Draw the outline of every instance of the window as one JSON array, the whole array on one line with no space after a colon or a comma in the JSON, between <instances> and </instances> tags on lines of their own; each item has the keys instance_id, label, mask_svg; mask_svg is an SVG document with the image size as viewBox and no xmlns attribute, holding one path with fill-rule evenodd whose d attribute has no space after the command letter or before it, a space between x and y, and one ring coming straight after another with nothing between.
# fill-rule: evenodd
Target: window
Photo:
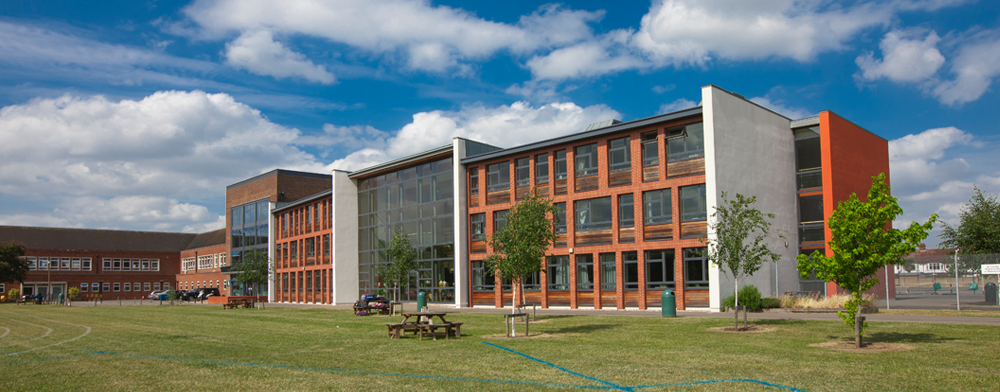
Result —
<instances>
[{"instance_id":1,"label":"window","mask_svg":"<svg viewBox=\"0 0 1000 392\"><path fill-rule=\"evenodd\" d=\"M566 150L559 150L555 152L555 180L567 180Z\"/></svg>"},{"instance_id":2,"label":"window","mask_svg":"<svg viewBox=\"0 0 1000 392\"><path fill-rule=\"evenodd\" d=\"M88 292L89 286L89 284L87 283L81 283L80 286L80 291L83 292Z\"/></svg>"},{"instance_id":3,"label":"window","mask_svg":"<svg viewBox=\"0 0 1000 392\"><path fill-rule=\"evenodd\" d=\"M795 130L795 144L797 176L797 190L822 187L821 152L821 141L818 126Z\"/></svg>"},{"instance_id":4,"label":"window","mask_svg":"<svg viewBox=\"0 0 1000 392\"><path fill-rule=\"evenodd\" d=\"M574 205L575 217L575 227L577 231L582 231L608 229L612 228L612 209L610 197L592 199L576 201Z\"/></svg>"},{"instance_id":5,"label":"window","mask_svg":"<svg viewBox=\"0 0 1000 392\"><path fill-rule=\"evenodd\" d=\"M113 284L113 290L114 292L118 292L122 290L121 289L120 283L116 282L114 283Z\"/></svg>"},{"instance_id":6,"label":"window","mask_svg":"<svg viewBox=\"0 0 1000 392\"><path fill-rule=\"evenodd\" d=\"M487 166L487 185L488 192L490 192L509 189L510 176L509 175L509 162L504 162L500 163L494 164Z\"/></svg>"},{"instance_id":7,"label":"window","mask_svg":"<svg viewBox=\"0 0 1000 392\"><path fill-rule=\"evenodd\" d=\"M0 293L5 293L6 291L5 287L5 283L0 283Z\"/></svg>"},{"instance_id":8,"label":"window","mask_svg":"<svg viewBox=\"0 0 1000 392\"><path fill-rule=\"evenodd\" d=\"M549 177L549 173L548 154L544 153L535 156L535 180L536 184L544 184L548 183Z\"/></svg>"},{"instance_id":9,"label":"window","mask_svg":"<svg viewBox=\"0 0 1000 392\"><path fill-rule=\"evenodd\" d=\"M477 214L472 214L470 217L470 223L471 237L472 241L481 241L485 240L485 213L479 213Z\"/></svg>"},{"instance_id":10,"label":"window","mask_svg":"<svg viewBox=\"0 0 1000 392\"><path fill-rule=\"evenodd\" d=\"M638 260L637 251L630 251L628 252L622 252L623 264L623 272L624 290L637 290L639 286L638 269Z\"/></svg>"},{"instance_id":11,"label":"window","mask_svg":"<svg viewBox=\"0 0 1000 392\"><path fill-rule=\"evenodd\" d=\"M158 282L154 282L153 285L153 290L160 290L160 283Z\"/></svg>"},{"instance_id":12,"label":"window","mask_svg":"<svg viewBox=\"0 0 1000 392\"><path fill-rule=\"evenodd\" d=\"M249 225L254 225L256 220L256 211L252 203L243 208L244 212L244 224Z\"/></svg>"},{"instance_id":13,"label":"window","mask_svg":"<svg viewBox=\"0 0 1000 392\"><path fill-rule=\"evenodd\" d=\"M680 204L682 216L682 222L707 220L706 187L704 184L680 187Z\"/></svg>"},{"instance_id":14,"label":"window","mask_svg":"<svg viewBox=\"0 0 1000 392\"><path fill-rule=\"evenodd\" d=\"M618 213L619 221L619 227L621 228L634 227L634 208L633 193L619 195L618 197L619 215Z\"/></svg>"},{"instance_id":15,"label":"window","mask_svg":"<svg viewBox=\"0 0 1000 392\"><path fill-rule=\"evenodd\" d=\"M697 123L684 126L667 129L666 133L668 140L668 162L672 162L704 157L703 123Z\"/></svg>"},{"instance_id":16,"label":"window","mask_svg":"<svg viewBox=\"0 0 1000 392\"><path fill-rule=\"evenodd\" d=\"M256 203L257 209L257 219L260 220L264 220L264 221L268 220L269 210L268 205L268 201L261 201Z\"/></svg>"},{"instance_id":17,"label":"window","mask_svg":"<svg viewBox=\"0 0 1000 392\"><path fill-rule=\"evenodd\" d=\"M657 166L659 162L658 147L658 136L657 132L650 132L641 135L641 143L643 167Z\"/></svg>"},{"instance_id":18,"label":"window","mask_svg":"<svg viewBox=\"0 0 1000 392\"><path fill-rule=\"evenodd\" d=\"M293 259L293 260L298 258L298 241L293 241L289 244L291 244L291 251L290 249L291 255L291 259Z\"/></svg>"},{"instance_id":19,"label":"window","mask_svg":"<svg viewBox=\"0 0 1000 392\"><path fill-rule=\"evenodd\" d=\"M129 282L125 282L123 285L123 291L128 292L132 291L131 290L131 283Z\"/></svg>"},{"instance_id":20,"label":"window","mask_svg":"<svg viewBox=\"0 0 1000 392\"><path fill-rule=\"evenodd\" d=\"M800 225L799 230L800 242L823 242L825 239L825 231L824 227L822 223L814 223L816 224Z\"/></svg>"},{"instance_id":21,"label":"window","mask_svg":"<svg viewBox=\"0 0 1000 392\"><path fill-rule=\"evenodd\" d=\"M110 292L111 290L111 284L109 283L103 283L101 292Z\"/></svg>"},{"instance_id":22,"label":"window","mask_svg":"<svg viewBox=\"0 0 1000 392\"><path fill-rule=\"evenodd\" d=\"M631 168L630 159L630 149L629 145L630 141L628 137L610 140L609 145L609 158L610 172L628 170Z\"/></svg>"},{"instance_id":23,"label":"window","mask_svg":"<svg viewBox=\"0 0 1000 392\"><path fill-rule=\"evenodd\" d=\"M472 261L472 268L473 275L472 290L475 291L494 291L495 285L495 276L494 271L485 270L482 261Z\"/></svg>"},{"instance_id":24,"label":"window","mask_svg":"<svg viewBox=\"0 0 1000 392\"><path fill-rule=\"evenodd\" d=\"M133 290L137 292L141 291L141 285L143 285L139 282L135 282L134 284L133 282ZM169 283L165 283L165 284L167 287L168 290L169 288Z\"/></svg>"},{"instance_id":25,"label":"window","mask_svg":"<svg viewBox=\"0 0 1000 392\"><path fill-rule=\"evenodd\" d=\"M236 228L242 227L243 223L243 207L241 206L239 207L233 207L231 210L232 222L231 227Z\"/></svg>"},{"instance_id":26,"label":"window","mask_svg":"<svg viewBox=\"0 0 1000 392\"><path fill-rule=\"evenodd\" d=\"M598 167L597 144L592 144L576 147L575 152L575 169L576 177L584 177L598 174Z\"/></svg>"},{"instance_id":27,"label":"window","mask_svg":"<svg viewBox=\"0 0 1000 392\"><path fill-rule=\"evenodd\" d=\"M800 223L804 224L811 223L822 223L824 219L824 215L823 208L824 208L822 195L816 195L812 196L805 196L799 197Z\"/></svg>"},{"instance_id":28,"label":"window","mask_svg":"<svg viewBox=\"0 0 1000 392\"><path fill-rule=\"evenodd\" d=\"M555 215L557 222L555 225L555 233L567 233L566 209L566 205L565 201L560 203L555 203L554 205L559 211Z\"/></svg>"},{"instance_id":29,"label":"window","mask_svg":"<svg viewBox=\"0 0 1000 392\"><path fill-rule=\"evenodd\" d=\"M330 235L326 233L323 237L323 253L326 257L330 255Z\"/></svg>"},{"instance_id":30,"label":"window","mask_svg":"<svg viewBox=\"0 0 1000 392\"><path fill-rule=\"evenodd\" d=\"M315 239L311 237L306 239L305 238L306 257L314 257L315 255Z\"/></svg>"},{"instance_id":31,"label":"window","mask_svg":"<svg viewBox=\"0 0 1000 392\"><path fill-rule=\"evenodd\" d=\"M548 290L563 291L569 290L570 276L569 256L565 255L560 256L549 256L547 260Z\"/></svg>"},{"instance_id":32,"label":"window","mask_svg":"<svg viewBox=\"0 0 1000 392\"><path fill-rule=\"evenodd\" d=\"M683 250L685 275L685 287L689 289L707 289L709 286L709 278L708 274L709 268L708 261L705 256L706 248L703 247L699 248L691 248Z\"/></svg>"},{"instance_id":33,"label":"window","mask_svg":"<svg viewBox=\"0 0 1000 392\"><path fill-rule=\"evenodd\" d=\"M151 289L151 283L149 282L144 282L143 285L143 291L150 291Z\"/></svg>"},{"instance_id":34,"label":"window","mask_svg":"<svg viewBox=\"0 0 1000 392\"><path fill-rule=\"evenodd\" d=\"M91 269L91 259L89 258L85 258L83 259L82 260L82 264L81 269L84 271L90 271Z\"/></svg>"},{"instance_id":35,"label":"window","mask_svg":"<svg viewBox=\"0 0 1000 392\"><path fill-rule=\"evenodd\" d=\"M111 259L104 258L103 261L102 270L108 271L112 270L112 263ZM44 263L48 263L46 258L39 258L39 270L43 269L44 265Z\"/></svg>"},{"instance_id":36,"label":"window","mask_svg":"<svg viewBox=\"0 0 1000 392\"><path fill-rule=\"evenodd\" d=\"M576 256L577 272L576 276L577 280L577 290L592 291L593 289L593 275L594 271L593 266L593 254L580 254Z\"/></svg>"},{"instance_id":37,"label":"window","mask_svg":"<svg viewBox=\"0 0 1000 392\"><path fill-rule=\"evenodd\" d=\"M150 271L159 271L160 269L159 264L159 260L157 259L154 259L150 260Z\"/></svg>"},{"instance_id":38,"label":"window","mask_svg":"<svg viewBox=\"0 0 1000 392\"><path fill-rule=\"evenodd\" d=\"M515 161L516 165L515 171L516 187L525 187L530 186L530 158L524 157L525 158L520 158Z\"/></svg>"},{"instance_id":39,"label":"window","mask_svg":"<svg viewBox=\"0 0 1000 392\"><path fill-rule=\"evenodd\" d=\"M645 252L647 283L647 289L668 289L674 287L674 252L671 248L670 250L654 250Z\"/></svg>"},{"instance_id":40,"label":"window","mask_svg":"<svg viewBox=\"0 0 1000 392\"><path fill-rule=\"evenodd\" d=\"M645 225L656 225L670 223L672 222L672 215L671 192L670 188L660 190L648 191L643 193L644 205L643 213Z\"/></svg>"},{"instance_id":41,"label":"window","mask_svg":"<svg viewBox=\"0 0 1000 392\"><path fill-rule=\"evenodd\" d=\"M506 224L507 220L507 216L508 210L498 211L494 212L494 221L493 232L494 234L500 232Z\"/></svg>"},{"instance_id":42,"label":"window","mask_svg":"<svg viewBox=\"0 0 1000 392\"><path fill-rule=\"evenodd\" d=\"M478 195L479 191L479 178L478 167L474 167L469 169L469 183L470 195Z\"/></svg>"},{"instance_id":43,"label":"window","mask_svg":"<svg viewBox=\"0 0 1000 392\"><path fill-rule=\"evenodd\" d=\"M27 262L29 271L30 270L36 270L38 269L37 258L35 257L28 257L26 258Z\"/></svg>"},{"instance_id":44,"label":"window","mask_svg":"<svg viewBox=\"0 0 1000 392\"><path fill-rule=\"evenodd\" d=\"M614 253L603 253L599 255L601 283L601 290L612 291L616 290L616 261Z\"/></svg>"}]
</instances>

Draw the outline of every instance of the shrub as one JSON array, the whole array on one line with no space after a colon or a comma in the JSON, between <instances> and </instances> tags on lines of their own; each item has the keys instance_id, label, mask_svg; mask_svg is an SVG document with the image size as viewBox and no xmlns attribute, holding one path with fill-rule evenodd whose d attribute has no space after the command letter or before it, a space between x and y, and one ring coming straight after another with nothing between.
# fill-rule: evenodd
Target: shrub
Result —
<instances>
[{"instance_id":1,"label":"shrub","mask_svg":"<svg viewBox=\"0 0 1000 392\"><path fill-rule=\"evenodd\" d=\"M782 304L782 303L781 299L768 297L769 298L762 298L762 308L767 309L776 308L780 308Z\"/></svg>"},{"instance_id":2,"label":"shrub","mask_svg":"<svg viewBox=\"0 0 1000 392\"><path fill-rule=\"evenodd\" d=\"M8 292L8 300L15 300L19 299L20 295L20 293L19 289L14 288L16 289L10 289Z\"/></svg>"},{"instance_id":3,"label":"shrub","mask_svg":"<svg viewBox=\"0 0 1000 392\"><path fill-rule=\"evenodd\" d=\"M78 298L80 293L80 289L77 287L70 287L68 290L68 298L70 299L74 299Z\"/></svg>"},{"instance_id":4,"label":"shrub","mask_svg":"<svg viewBox=\"0 0 1000 392\"><path fill-rule=\"evenodd\" d=\"M743 306L752 311L758 311L762 309L762 299L759 290L753 285L747 285L739 290L739 305ZM734 307L736 300L735 296L729 296L724 299L722 303L724 308L730 308Z\"/></svg>"},{"instance_id":5,"label":"shrub","mask_svg":"<svg viewBox=\"0 0 1000 392\"><path fill-rule=\"evenodd\" d=\"M780 298L781 306L783 308L818 309L843 309L845 304L850 298L850 294L836 294L830 297L795 296L786 294ZM875 313L878 309L878 303L876 295L866 294L862 296L862 307L865 313Z\"/></svg>"}]
</instances>

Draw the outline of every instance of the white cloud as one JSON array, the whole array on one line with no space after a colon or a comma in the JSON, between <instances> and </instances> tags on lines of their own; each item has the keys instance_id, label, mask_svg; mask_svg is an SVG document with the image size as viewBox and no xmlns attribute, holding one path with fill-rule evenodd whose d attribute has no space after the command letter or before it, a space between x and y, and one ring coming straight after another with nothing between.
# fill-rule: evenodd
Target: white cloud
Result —
<instances>
[{"instance_id":1,"label":"white cloud","mask_svg":"<svg viewBox=\"0 0 1000 392\"><path fill-rule=\"evenodd\" d=\"M175 199L151 196L126 196L113 198L79 197L66 198L53 210L48 212L20 213L0 215L0 224L51 227L72 227L102 229L123 229L160 231L203 232L225 227L225 215L212 214L205 206L188 203L182 203Z\"/></svg>"},{"instance_id":2,"label":"white cloud","mask_svg":"<svg viewBox=\"0 0 1000 392\"><path fill-rule=\"evenodd\" d=\"M324 66L316 65L311 61L305 59L304 55L292 51L280 43L275 41L271 33L267 31L255 31L245 33L232 42L226 45L226 51L227 63L233 67L245 69L254 74L272 76L279 79L291 77L299 77L324 84L332 84L335 80L334 75L326 70Z\"/></svg>"},{"instance_id":3,"label":"white cloud","mask_svg":"<svg viewBox=\"0 0 1000 392\"><path fill-rule=\"evenodd\" d=\"M669 85L664 85L662 86L658 85L652 87L652 91L658 94L662 94L673 90L677 87L673 84L667 84Z\"/></svg>"},{"instance_id":4,"label":"white cloud","mask_svg":"<svg viewBox=\"0 0 1000 392\"><path fill-rule=\"evenodd\" d=\"M1000 30L989 30L976 34L971 38L962 43L956 55L952 61L950 69L955 76L953 80L946 80L942 81L932 88L932 94L942 102L948 105L959 105L976 100L984 94L998 75L1000 75Z\"/></svg>"},{"instance_id":5,"label":"white cloud","mask_svg":"<svg viewBox=\"0 0 1000 392\"><path fill-rule=\"evenodd\" d=\"M54 99L36 99L22 105L12 105L0 109L0 155L6 157L0 167L0 192L21 195L42 195L59 194L104 196L143 195L176 196L204 192L218 192L219 187L276 167L317 171L324 169L313 157L289 145L300 132L269 122L256 110L235 101L230 95L195 92L162 91L138 101L124 100L115 103L100 96L83 98L67 95Z\"/></svg>"},{"instance_id":6,"label":"white cloud","mask_svg":"<svg viewBox=\"0 0 1000 392\"><path fill-rule=\"evenodd\" d=\"M934 30L927 33L925 38L919 39L924 32L920 30L901 31L893 30L885 35L880 44L883 59L876 59L873 53L869 52L857 58L856 63L861 69L860 77L866 80L873 80L884 78L897 82L920 82L931 78L945 62L945 58L936 47L940 39Z\"/></svg>"},{"instance_id":7,"label":"white cloud","mask_svg":"<svg viewBox=\"0 0 1000 392\"><path fill-rule=\"evenodd\" d=\"M661 105L658 111L659 114L668 113L697 106L697 103L691 101L684 98L680 98L672 102L666 103Z\"/></svg>"},{"instance_id":8,"label":"white cloud","mask_svg":"<svg viewBox=\"0 0 1000 392\"><path fill-rule=\"evenodd\" d=\"M749 99L750 101L758 104L794 120L814 116L816 113L806 109L789 106L780 100L773 102L767 97L754 97Z\"/></svg>"},{"instance_id":9,"label":"white cloud","mask_svg":"<svg viewBox=\"0 0 1000 392\"><path fill-rule=\"evenodd\" d=\"M645 68L649 66L648 62L640 57L634 56L621 48L620 43L629 39L624 31L617 31L609 34L603 40L587 42L554 50L543 56L537 56L527 61L526 65L531 71L535 79L547 79L556 80L596 76L630 69Z\"/></svg>"},{"instance_id":10,"label":"white cloud","mask_svg":"<svg viewBox=\"0 0 1000 392\"><path fill-rule=\"evenodd\" d=\"M278 34L298 34L344 44L373 54L386 55L389 62L396 55L402 55L408 68L436 72L460 68L463 61L483 59L501 51L524 54L540 49L570 44L593 37L588 23L602 19L603 12L574 11L555 5L542 6L538 11L521 17L515 25L484 20L464 10L443 6L433 6L426 1L396 0L375 2L343 0L339 1L293 0L278 2L262 0L200 0L182 10L190 20L171 26L173 32L209 39L225 38L234 32L255 31L268 31Z\"/></svg>"},{"instance_id":11,"label":"white cloud","mask_svg":"<svg viewBox=\"0 0 1000 392\"><path fill-rule=\"evenodd\" d=\"M619 113L603 105L581 107L571 103L553 103L536 107L524 102L517 102L508 106L488 107L477 105L464 107L459 111L433 111L414 114L412 122L404 126L389 139L384 150L365 148L333 162L330 167L345 170L355 170L451 143L452 137L461 137L502 147L509 147L583 131L591 123L620 117ZM362 139L355 143L365 143Z\"/></svg>"}]
</instances>

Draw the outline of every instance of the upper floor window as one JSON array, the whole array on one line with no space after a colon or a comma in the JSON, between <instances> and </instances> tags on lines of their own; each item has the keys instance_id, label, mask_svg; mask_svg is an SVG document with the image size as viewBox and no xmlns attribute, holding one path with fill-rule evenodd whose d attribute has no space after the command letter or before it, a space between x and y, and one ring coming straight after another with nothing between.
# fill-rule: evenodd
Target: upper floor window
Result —
<instances>
[{"instance_id":1,"label":"upper floor window","mask_svg":"<svg viewBox=\"0 0 1000 392\"><path fill-rule=\"evenodd\" d=\"M705 184L699 184L680 188L680 199L682 218L682 222L706 220L707 218L706 188Z\"/></svg>"},{"instance_id":2,"label":"upper floor window","mask_svg":"<svg viewBox=\"0 0 1000 392\"><path fill-rule=\"evenodd\" d=\"M469 187L471 195L477 195L479 192L479 178L478 167L474 167L469 169Z\"/></svg>"},{"instance_id":3,"label":"upper floor window","mask_svg":"<svg viewBox=\"0 0 1000 392\"><path fill-rule=\"evenodd\" d=\"M494 234L500 232L507 223L507 218L508 210L498 211L494 212L494 221L493 232Z\"/></svg>"},{"instance_id":4,"label":"upper floor window","mask_svg":"<svg viewBox=\"0 0 1000 392\"><path fill-rule=\"evenodd\" d=\"M535 156L535 180L536 184L544 184L548 183L549 175L548 153L544 153Z\"/></svg>"},{"instance_id":5,"label":"upper floor window","mask_svg":"<svg viewBox=\"0 0 1000 392\"><path fill-rule=\"evenodd\" d=\"M577 231L608 229L612 228L612 209L610 196L592 199L576 201L574 205L574 211L576 215L575 223L575 227Z\"/></svg>"},{"instance_id":6,"label":"upper floor window","mask_svg":"<svg viewBox=\"0 0 1000 392\"><path fill-rule=\"evenodd\" d=\"M487 166L487 178L488 184L487 188L489 192L501 190L506 190L510 188L509 162L502 162Z\"/></svg>"},{"instance_id":7,"label":"upper floor window","mask_svg":"<svg viewBox=\"0 0 1000 392\"><path fill-rule=\"evenodd\" d=\"M657 132L650 132L641 135L642 157L643 167L655 166L659 164L658 146L657 139L658 141L658 136Z\"/></svg>"},{"instance_id":8,"label":"upper floor window","mask_svg":"<svg viewBox=\"0 0 1000 392\"><path fill-rule=\"evenodd\" d=\"M530 158L524 157L516 160L515 174L516 178L516 187L525 187L530 185Z\"/></svg>"},{"instance_id":9,"label":"upper floor window","mask_svg":"<svg viewBox=\"0 0 1000 392\"><path fill-rule=\"evenodd\" d=\"M558 221L555 226L555 233L566 233L567 229L566 214L566 205L565 201L560 203L554 203L554 206L559 210L555 215L555 217Z\"/></svg>"},{"instance_id":10,"label":"upper floor window","mask_svg":"<svg viewBox=\"0 0 1000 392\"><path fill-rule=\"evenodd\" d=\"M576 147L575 154L576 176L581 177L589 176L598 174L598 167L597 144L592 144Z\"/></svg>"},{"instance_id":11,"label":"upper floor window","mask_svg":"<svg viewBox=\"0 0 1000 392\"><path fill-rule=\"evenodd\" d=\"M619 221L619 227L634 227L634 205L633 194L629 193L630 194L623 194L618 196L619 214L618 213Z\"/></svg>"},{"instance_id":12,"label":"upper floor window","mask_svg":"<svg viewBox=\"0 0 1000 392\"><path fill-rule=\"evenodd\" d=\"M627 170L631 169L630 158L629 138L627 137L610 140L609 145L609 158L610 172Z\"/></svg>"},{"instance_id":13,"label":"upper floor window","mask_svg":"<svg viewBox=\"0 0 1000 392\"><path fill-rule=\"evenodd\" d=\"M485 213L480 213L476 214L472 214L470 217L470 226L472 241L480 241L485 240Z\"/></svg>"},{"instance_id":14,"label":"upper floor window","mask_svg":"<svg viewBox=\"0 0 1000 392\"><path fill-rule=\"evenodd\" d=\"M797 190L822 187L821 152L821 140L818 127L798 129L795 132L795 145L797 176Z\"/></svg>"},{"instance_id":15,"label":"upper floor window","mask_svg":"<svg viewBox=\"0 0 1000 392\"><path fill-rule=\"evenodd\" d=\"M231 227L241 227L243 223L243 207L242 206L238 207L234 207L231 209L232 219Z\"/></svg>"},{"instance_id":16,"label":"upper floor window","mask_svg":"<svg viewBox=\"0 0 1000 392\"><path fill-rule=\"evenodd\" d=\"M558 181L567 179L567 171L566 154L566 150L559 150L555 152L555 179Z\"/></svg>"},{"instance_id":17,"label":"upper floor window","mask_svg":"<svg viewBox=\"0 0 1000 392\"><path fill-rule=\"evenodd\" d=\"M668 139L668 162L672 162L703 157L704 155L704 135L702 122L683 126L671 128L666 130L666 134Z\"/></svg>"},{"instance_id":18,"label":"upper floor window","mask_svg":"<svg viewBox=\"0 0 1000 392\"><path fill-rule=\"evenodd\" d=\"M643 193L644 208L643 212L645 225L654 225L672 223L672 215L671 192L670 188L660 190L648 191Z\"/></svg>"}]
</instances>

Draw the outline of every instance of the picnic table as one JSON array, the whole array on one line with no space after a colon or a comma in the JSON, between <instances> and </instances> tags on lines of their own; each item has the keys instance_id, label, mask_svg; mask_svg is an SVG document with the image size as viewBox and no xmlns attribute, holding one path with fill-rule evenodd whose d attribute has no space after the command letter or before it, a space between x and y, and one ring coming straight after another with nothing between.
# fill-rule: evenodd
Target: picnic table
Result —
<instances>
[{"instance_id":1,"label":"picnic table","mask_svg":"<svg viewBox=\"0 0 1000 392\"><path fill-rule=\"evenodd\" d=\"M254 300L250 298L229 298L228 302L222 305L224 309L232 309L238 307L248 308L252 308L255 304Z\"/></svg>"},{"instance_id":2,"label":"picnic table","mask_svg":"<svg viewBox=\"0 0 1000 392\"><path fill-rule=\"evenodd\" d=\"M401 303L384 300L378 299L380 300L360 301L354 305L354 310L356 314L360 311L364 310L369 314L373 314L376 312L381 315L391 315L395 313L395 306L401 306Z\"/></svg>"},{"instance_id":3,"label":"picnic table","mask_svg":"<svg viewBox=\"0 0 1000 392\"><path fill-rule=\"evenodd\" d=\"M404 317L400 323L386 323L388 330L388 337L398 339L406 332L411 332L418 335L421 341L425 335L432 337L435 341L438 335L442 335L447 339L452 336L457 337L461 337L460 330L462 323L458 322L448 322L445 318L446 313L430 312L415 312L411 313L400 313ZM443 333L437 330L444 329Z\"/></svg>"}]
</instances>

